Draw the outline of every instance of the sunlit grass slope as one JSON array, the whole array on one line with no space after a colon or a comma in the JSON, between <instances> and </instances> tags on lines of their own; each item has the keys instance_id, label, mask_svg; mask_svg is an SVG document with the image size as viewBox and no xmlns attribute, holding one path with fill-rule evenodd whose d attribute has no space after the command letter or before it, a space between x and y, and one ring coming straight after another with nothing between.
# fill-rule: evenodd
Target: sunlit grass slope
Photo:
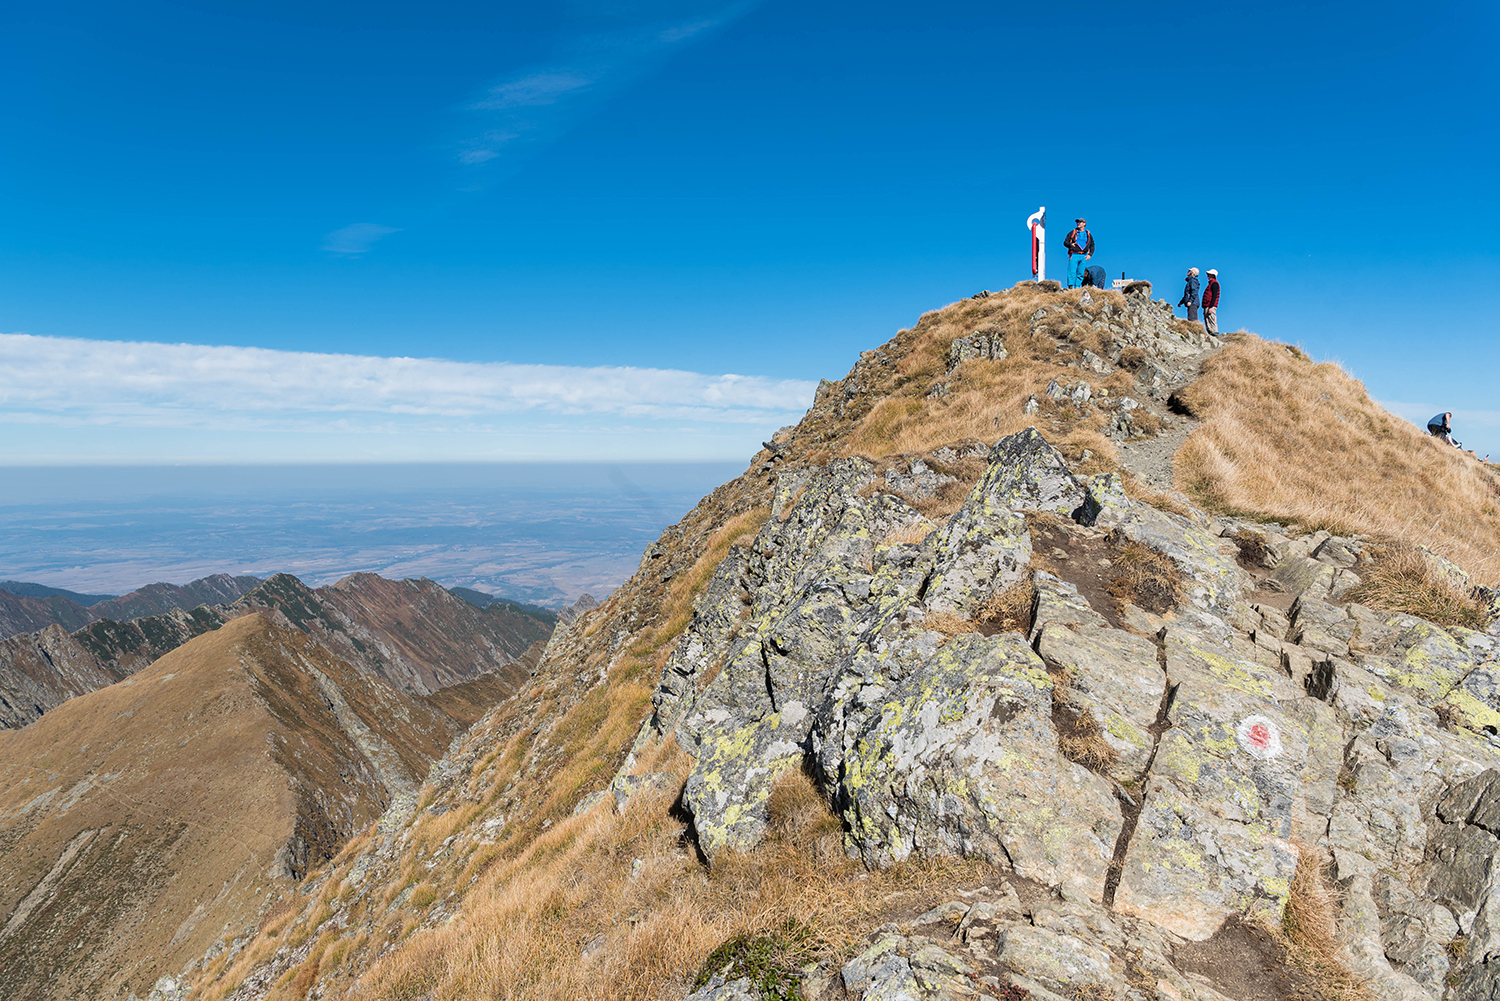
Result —
<instances>
[{"instance_id":1,"label":"sunlit grass slope","mask_svg":"<svg viewBox=\"0 0 1500 1001\"><path fill-rule=\"evenodd\" d=\"M1299 524L1304 527L1393 538L1427 547L1465 568L1480 584L1500 581L1500 481L1491 467L1433 438L1373 402L1362 384L1333 362L1314 363L1296 348L1250 335L1238 337L1205 363L1202 377L1178 395L1204 423L1175 456L1175 474L1179 488L1212 509Z\"/></svg>"}]
</instances>

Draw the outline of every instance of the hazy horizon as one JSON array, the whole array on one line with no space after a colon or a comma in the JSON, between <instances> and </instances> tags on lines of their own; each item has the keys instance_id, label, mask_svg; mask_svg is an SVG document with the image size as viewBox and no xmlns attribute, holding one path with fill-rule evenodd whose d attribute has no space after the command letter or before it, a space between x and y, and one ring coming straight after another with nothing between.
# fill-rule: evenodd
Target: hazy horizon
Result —
<instances>
[{"instance_id":1,"label":"hazy horizon","mask_svg":"<svg viewBox=\"0 0 1500 1001\"><path fill-rule=\"evenodd\" d=\"M179 584L214 573L260 576L286 571L317 587L359 570L394 578L426 576L447 586L467 586L503 597L558 607L586 592L601 597L635 571L642 550L710 490L743 471L743 464L704 463L394 464L50 467L12 467L0 492L0 577L90 593L123 593L158 580Z\"/></svg>"}]
</instances>

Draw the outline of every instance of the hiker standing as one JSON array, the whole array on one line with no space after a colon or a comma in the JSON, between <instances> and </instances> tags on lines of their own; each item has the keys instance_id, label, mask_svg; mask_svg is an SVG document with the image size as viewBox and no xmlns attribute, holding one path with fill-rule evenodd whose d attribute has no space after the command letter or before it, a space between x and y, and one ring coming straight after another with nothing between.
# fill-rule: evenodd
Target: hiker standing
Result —
<instances>
[{"instance_id":1,"label":"hiker standing","mask_svg":"<svg viewBox=\"0 0 1500 1001\"><path fill-rule=\"evenodd\" d=\"M1216 269L1209 269L1207 273L1208 281L1202 296L1203 320L1206 332L1211 335L1218 335L1217 310L1220 299L1220 286L1217 277L1218 273Z\"/></svg>"},{"instance_id":2,"label":"hiker standing","mask_svg":"<svg viewBox=\"0 0 1500 1001\"><path fill-rule=\"evenodd\" d=\"M1429 434L1448 444L1459 447L1458 443L1452 437L1451 412L1445 412L1435 416L1428 421L1427 428Z\"/></svg>"},{"instance_id":3,"label":"hiker standing","mask_svg":"<svg viewBox=\"0 0 1500 1001\"><path fill-rule=\"evenodd\" d=\"M1064 242L1069 255L1068 278L1067 286L1069 289L1082 287L1085 263L1091 258L1095 249L1094 238L1086 228L1086 220L1079 217L1076 221L1076 228L1068 233Z\"/></svg>"},{"instance_id":4,"label":"hiker standing","mask_svg":"<svg viewBox=\"0 0 1500 1001\"><path fill-rule=\"evenodd\" d=\"M1197 321L1200 286L1198 268L1194 267L1187 270L1184 294L1177 305L1187 308L1187 319L1191 322Z\"/></svg>"}]
</instances>

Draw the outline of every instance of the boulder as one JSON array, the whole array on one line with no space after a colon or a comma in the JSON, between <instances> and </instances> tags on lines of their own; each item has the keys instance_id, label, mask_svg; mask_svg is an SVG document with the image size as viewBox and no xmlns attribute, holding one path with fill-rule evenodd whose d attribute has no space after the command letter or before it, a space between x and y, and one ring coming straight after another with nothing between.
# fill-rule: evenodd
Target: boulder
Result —
<instances>
[{"instance_id":1,"label":"boulder","mask_svg":"<svg viewBox=\"0 0 1500 1001\"><path fill-rule=\"evenodd\" d=\"M966 336L953 339L950 343L947 360L947 367L950 372L964 362L972 359L1002 361L1006 359L1007 353L998 330L977 330Z\"/></svg>"},{"instance_id":2,"label":"boulder","mask_svg":"<svg viewBox=\"0 0 1500 1001\"><path fill-rule=\"evenodd\" d=\"M700 849L711 860L724 850L749 850L762 840L767 824L766 804L777 781L787 772L801 766L805 755L802 744L807 734L808 711L800 702L791 702L784 709L727 732L717 731L701 745L701 754L687 780L683 794L683 804L692 815Z\"/></svg>"},{"instance_id":3,"label":"boulder","mask_svg":"<svg viewBox=\"0 0 1500 1001\"><path fill-rule=\"evenodd\" d=\"M885 867L914 853L980 856L1049 885L1061 885L1080 897L1098 899L1121 821L1110 783L1061 757L1052 725L1052 683L1041 661L1018 634L982 637L971 633L954 638L927 664L884 692L881 706L858 731L842 763L840 789L850 848L871 865Z\"/></svg>"}]
</instances>

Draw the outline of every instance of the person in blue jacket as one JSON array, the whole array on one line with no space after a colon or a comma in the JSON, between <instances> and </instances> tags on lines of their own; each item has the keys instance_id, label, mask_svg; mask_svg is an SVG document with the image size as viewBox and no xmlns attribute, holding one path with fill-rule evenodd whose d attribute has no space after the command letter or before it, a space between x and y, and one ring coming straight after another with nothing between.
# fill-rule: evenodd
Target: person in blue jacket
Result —
<instances>
[{"instance_id":1,"label":"person in blue jacket","mask_svg":"<svg viewBox=\"0 0 1500 1001\"><path fill-rule=\"evenodd\" d=\"M1186 279L1185 290L1182 298L1177 305L1187 308L1187 320L1196 322L1197 318L1200 286L1198 267L1188 268Z\"/></svg>"},{"instance_id":2,"label":"person in blue jacket","mask_svg":"<svg viewBox=\"0 0 1500 1001\"><path fill-rule=\"evenodd\" d=\"M1086 227L1086 220L1078 217L1075 230L1070 231L1065 238L1064 243L1069 255L1068 278L1067 285L1069 289L1082 287L1085 264L1093 255L1095 248L1094 238Z\"/></svg>"}]
</instances>

